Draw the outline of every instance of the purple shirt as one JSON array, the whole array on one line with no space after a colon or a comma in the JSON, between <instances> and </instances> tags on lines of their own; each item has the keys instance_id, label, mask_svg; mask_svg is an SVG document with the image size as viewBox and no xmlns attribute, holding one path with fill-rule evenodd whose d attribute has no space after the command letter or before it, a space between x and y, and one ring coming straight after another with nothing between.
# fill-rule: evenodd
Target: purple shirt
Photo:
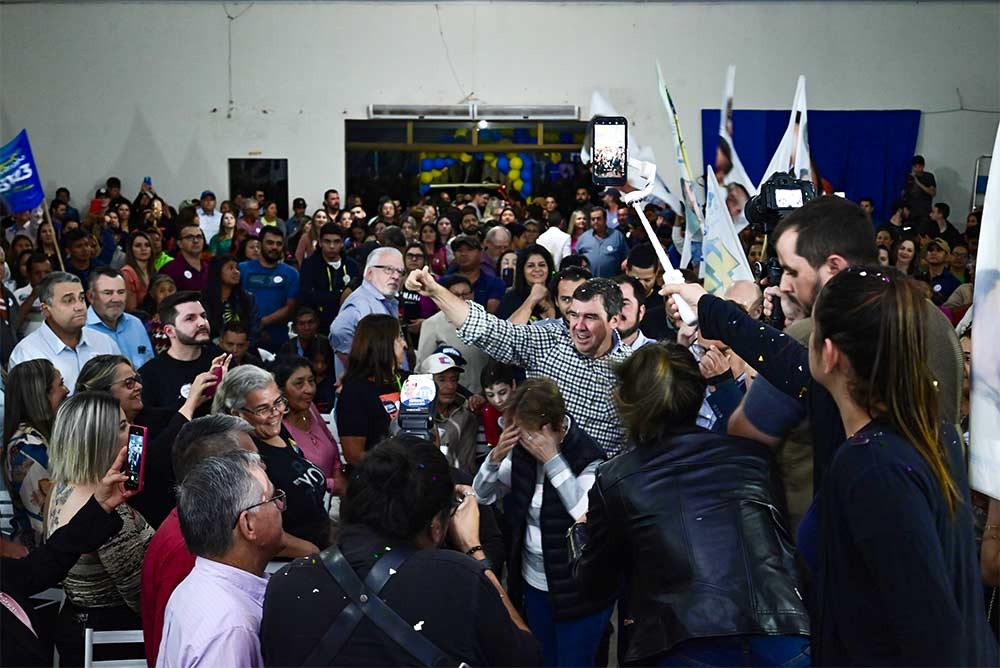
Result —
<instances>
[{"instance_id":1,"label":"purple shirt","mask_svg":"<svg viewBox=\"0 0 1000 668\"><path fill-rule=\"evenodd\" d=\"M162 274L169 276L175 281L178 291L203 291L207 283L209 263L201 260L201 270L197 271L188 262L182 254L175 259L170 261L159 270Z\"/></svg>"},{"instance_id":2,"label":"purple shirt","mask_svg":"<svg viewBox=\"0 0 1000 668\"><path fill-rule=\"evenodd\" d=\"M169 600L164 616L163 633L156 664L158 668L176 667L181 668L228 666L263 666L258 635L267 580L237 568L197 556L194 569L174 591Z\"/></svg>"}]
</instances>

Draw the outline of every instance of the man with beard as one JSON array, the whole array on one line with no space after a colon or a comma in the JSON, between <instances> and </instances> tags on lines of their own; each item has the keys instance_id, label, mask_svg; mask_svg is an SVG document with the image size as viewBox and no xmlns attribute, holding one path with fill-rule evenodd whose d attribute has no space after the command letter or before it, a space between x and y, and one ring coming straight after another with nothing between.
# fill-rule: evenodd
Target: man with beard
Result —
<instances>
[{"instance_id":1,"label":"man with beard","mask_svg":"<svg viewBox=\"0 0 1000 668\"><path fill-rule=\"evenodd\" d=\"M331 346L336 354L336 374L338 378L343 374L345 364L353 342L353 338L359 321L370 313L387 314L399 318L399 304L396 296L401 286L402 278L405 272L402 254L394 248L380 247L368 254L363 275L364 279L360 287L349 295L341 306L338 314L331 325L329 339Z\"/></svg>"},{"instance_id":2,"label":"man with beard","mask_svg":"<svg viewBox=\"0 0 1000 668\"><path fill-rule=\"evenodd\" d=\"M88 297L91 305L87 313L87 328L103 333L114 339L122 355L128 358L137 369L154 357L152 345L145 328L138 318L125 312L126 290L124 278L118 270L108 267L99 267L91 273Z\"/></svg>"},{"instance_id":3,"label":"man with beard","mask_svg":"<svg viewBox=\"0 0 1000 668\"><path fill-rule=\"evenodd\" d=\"M339 192L335 189L327 189L324 194L324 208L330 220L332 221L336 220L341 209L341 200Z\"/></svg>"},{"instance_id":4,"label":"man with beard","mask_svg":"<svg viewBox=\"0 0 1000 668\"><path fill-rule=\"evenodd\" d=\"M243 288L249 293L254 295L258 309L262 315L261 324L260 345L275 353L288 339L288 323L294 313L299 292L300 276L297 270L282 262L284 255L284 236L277 227L265 226L261 231L261 255L259 259L243 261L239 266Z\"/></svg>"},{"instance_id":5,"label":"man with beard","mask_svg":"<svg viewBox=\"0 0 1000 668\"><path fill-rule=\"evenodd\" d=\"M623 305L617 330L622 342L634 350L654 341L644 335L640 329L640 323L645 315L645 297L642 285L638 279L625 275L618 275L611 280L618 285L622 293Z\"/></svg>"},{"instance_id":6,"label":"man with beard","mask_svg":"<svg viewBox=\"0 0 1000 668\"><path fill-rule=\"evenodd\" d=\"M170 343L168 350L149 361L138 370L142 379L142 402L147 407L179 408L188 397L192 383L197 375L210 370L213 360L220 352L211 344L209 323L198 293L187 291L176 293L165 299L159 307L158 314ZM199 415L207 414L209 406L206 402L199 411Z\"/></svg>"}]
</instances>

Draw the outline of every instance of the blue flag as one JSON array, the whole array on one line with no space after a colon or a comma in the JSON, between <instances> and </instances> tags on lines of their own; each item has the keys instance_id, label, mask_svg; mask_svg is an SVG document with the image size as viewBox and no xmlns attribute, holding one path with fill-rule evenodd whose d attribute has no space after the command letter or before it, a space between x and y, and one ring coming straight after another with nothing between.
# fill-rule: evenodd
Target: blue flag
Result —
<instances>
[{"instance_id":1,"label":"blue flag","mask_svg":"<svg viewBox=\"0 0 1000 668\"><path fill-rule=\"evenodd\" d=\"M43 202L44 194L35 164L26 129L22 130L12 141L0 148L0 196L6 200L12 212L16 213L33 209Z\"/></svg>"}]
</instances>

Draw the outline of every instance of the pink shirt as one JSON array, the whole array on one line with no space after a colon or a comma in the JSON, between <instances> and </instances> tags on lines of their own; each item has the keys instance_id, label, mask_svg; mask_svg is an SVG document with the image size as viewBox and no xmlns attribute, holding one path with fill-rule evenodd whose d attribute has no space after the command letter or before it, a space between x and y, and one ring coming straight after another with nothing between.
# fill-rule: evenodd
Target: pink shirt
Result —
<instances>
[{"instance_id":1,"label":"pink shirt","mask_svg":"<svg viewBox=\"0 0 1000 668\"><path fill-rule=\"evenodd\" d=\"M318 468L323 471L327 479L327 488L333 493L333 474L341 469L340 451L335 439L327 427L315 404L311 404L309 412L311 422L309 431L299 429L288 420L283 423L307 459Z\"/></svg>"}]
</instances>

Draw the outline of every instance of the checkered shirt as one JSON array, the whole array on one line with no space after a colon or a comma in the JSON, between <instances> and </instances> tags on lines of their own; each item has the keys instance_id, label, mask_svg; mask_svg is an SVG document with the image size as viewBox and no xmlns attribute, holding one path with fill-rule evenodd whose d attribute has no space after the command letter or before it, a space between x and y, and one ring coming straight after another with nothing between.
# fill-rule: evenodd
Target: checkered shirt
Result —
<instances>
[{"instance_id":1,"label":"checkered shirt","mask_svg":"<svg viewBox=\"0 0 1000 668\"><path fill-rule=\"evenodd\" d=\"M614 345L609 353L597 359L581 355L573 345L569 332L562 320L549 324L516 325L487 313L481 305L471 302L469 316L457 332L463 341L482 350L498 361L524 368L528 378L546 377L555 381L563 395L570 415L577 425L600 445L608 457L618 454L626 445L626 432L611 398L617 380L612 368L631 355L632 349L620 341L617 332L613 332Z\"/></svg>"}]
</instances>

